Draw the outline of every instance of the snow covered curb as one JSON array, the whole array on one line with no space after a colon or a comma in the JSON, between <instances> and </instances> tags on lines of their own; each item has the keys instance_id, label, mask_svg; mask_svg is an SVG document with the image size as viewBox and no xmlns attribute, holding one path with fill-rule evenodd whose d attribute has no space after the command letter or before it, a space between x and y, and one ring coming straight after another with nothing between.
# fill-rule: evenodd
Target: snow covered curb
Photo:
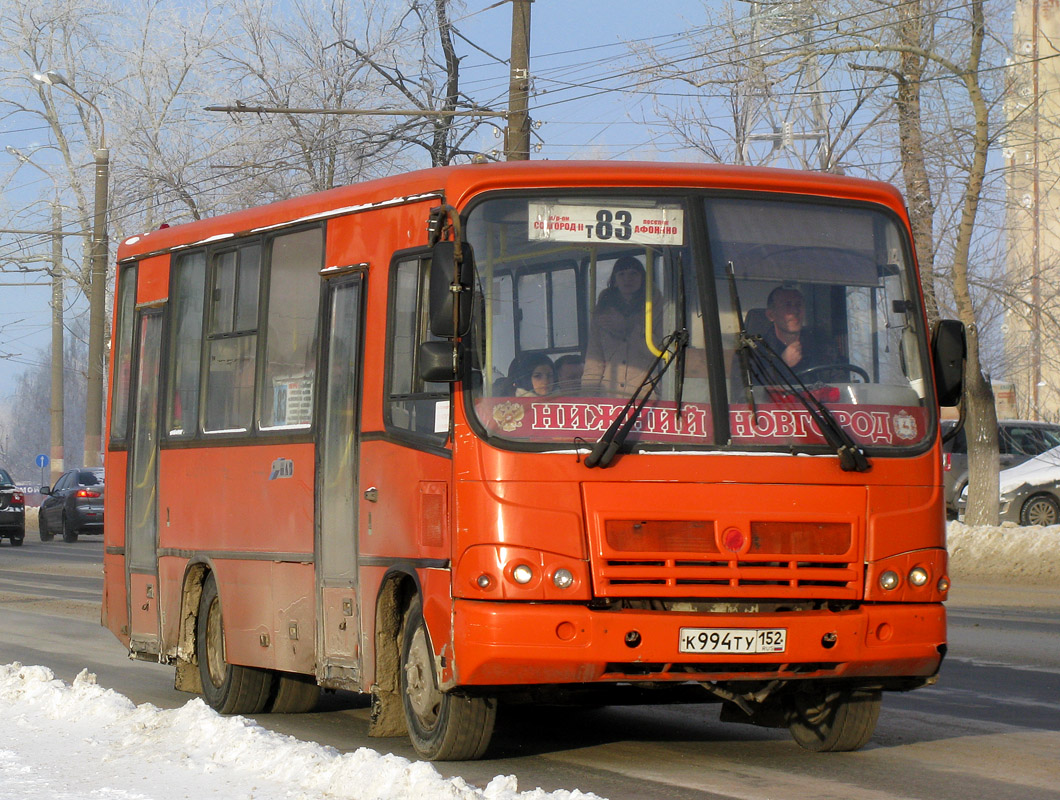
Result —
<instances>
[{"instance_id":1,"label":"snow covered curb","mask_svg":"<svg viewBox=\"0 0 1060 800\"><path fill-rule=\"evenodd\" d=\"M199 800L404 800L409 798L439 800L599 800L596 795L575 790L519 792L515 776L495 776L484 789L470 786L461 778L444 779L432 765L362 748L348 754L272 732L243 717L221 717L197 698L174 710L161 710L149 704L137 706L124 696L96 685L95 676L83 670L70 686L56 679L46 666L0 665L0 718L5 726L4 739L0 741L0 798L74 797L143 800L187 798Z\"/></svg>"},{"instance_id":2,"label":"snow covered curb","mask_svg":"<svg viewBox=\"0 0 1060 800\"><path fill-rule=\"evenodd\" d=\"M1008 524L997 527L970 527L958 522L950 522L947 528L950 576L955 583L1018 583L1023 585L1050 586L1060 589L1060 526L1040 527L1024 527Z\"/></svg>"}]
</instances>

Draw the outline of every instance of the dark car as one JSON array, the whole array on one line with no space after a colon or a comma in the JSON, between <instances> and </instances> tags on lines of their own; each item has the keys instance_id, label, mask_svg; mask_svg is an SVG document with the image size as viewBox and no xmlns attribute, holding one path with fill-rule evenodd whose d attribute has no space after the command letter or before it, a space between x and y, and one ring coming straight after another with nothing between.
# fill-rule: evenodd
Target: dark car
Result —
<instances>
[{"instance_id":1,"label":"dark car","mask_svg":"<svg viewBox=\"0 0 1060 800\"><path fill-rule=\"evenodd\" d=\"M61 533L65 542L75 542L80 534L102 534L104 523L104 470L100 468L82 468L68 471L58 479L53 487L41 486L41 493L44 497L39 510L38 522L41 541L50 541L57 533Z\"/></svg>"},{"instance_id":2,"label":"dark car","mask_svg":"<svg viewBox=\"0 0 1060 800\"><path fill-rule=\"evenodd\" d=\"M1000 420L998 433L1000 469L1004 470L1017 465L1060 445L1060 425L1026 420ZM957 436L943 445L944 488L947 511L951 517L957 517L959 500L968 482L968 467L967 444L964 429ZM943 422L944 433L952 428L953 422Z\"/></svg>"},{"instance_id":3,"label":"dark car","mask_svg":"<svg viewBox=\"0 0 1060 800\"><path fill-rule=\"evenodd\" d=\"M7 537L13 546L23 545L25 526L25 510L24 495L22 491L16 487L9 473L0 468L0 539Z\"/></svg>"}]
</instances>

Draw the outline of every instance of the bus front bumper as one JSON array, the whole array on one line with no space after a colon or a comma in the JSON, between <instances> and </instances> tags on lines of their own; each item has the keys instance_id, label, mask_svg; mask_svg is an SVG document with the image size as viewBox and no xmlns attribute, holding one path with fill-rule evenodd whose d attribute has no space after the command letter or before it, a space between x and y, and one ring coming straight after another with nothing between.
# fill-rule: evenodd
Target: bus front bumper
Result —
<instances>
[{"instance_id":1,"label":"bus front bumper","mask_svg":"<svg viewBox=\"0 0 1060 800\"><path fill-rule=\"evenodd\" d=\"M748 614L707 614L628 610L592 610L583 606L551 604L498 603L458 600L454 603L455 664L443 671L445 686L497 686L644 681L707 681L823 678L882 679L929 677L937 673L945 648L946 619L943 604L865 604L855 610ZM692 630L714 632L785 631L783 652L681 652L680 643Z\"/></svg>"}]
</instances>

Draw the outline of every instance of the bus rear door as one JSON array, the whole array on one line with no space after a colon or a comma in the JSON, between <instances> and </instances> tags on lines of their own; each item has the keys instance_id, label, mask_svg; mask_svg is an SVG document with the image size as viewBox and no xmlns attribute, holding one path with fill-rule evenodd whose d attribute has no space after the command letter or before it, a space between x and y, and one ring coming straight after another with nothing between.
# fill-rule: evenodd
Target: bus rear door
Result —
<instances>
[{"instance_id":1,"label":"bus rear door","mask_svg":"<svg viewBox=\"0 0 1060 800\"><path fill-rule=\"evenodd\" d=\"M159 421L159 372L163 315L160 308L151 308L138 312L134 345L134 361L136 365L135 396L130 423L132 435L128 473L126 548L127 590L129 599L130 651L138 654L159 653L157 480Z\"/></svg>"}]
</instances>

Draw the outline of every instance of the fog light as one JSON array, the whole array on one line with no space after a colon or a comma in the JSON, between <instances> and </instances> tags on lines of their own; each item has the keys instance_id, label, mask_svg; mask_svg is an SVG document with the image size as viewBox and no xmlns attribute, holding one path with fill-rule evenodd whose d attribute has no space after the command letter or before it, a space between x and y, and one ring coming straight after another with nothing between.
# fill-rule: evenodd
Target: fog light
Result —
<instances>
[{"instance_id":1,"label":"fog light","mask_svg":"<svg viewBox=\"0 0 1060 800\"><path fill-rule=\"evenodd\" d=\"M888 570L881 574L879 580L880 586L885 590L894 590L899 584L900 580L898 574L892 570Z\"/></svg>"},{"instance_id":2,"label":"fog light","mask_svg":"<svg viewBox=\"0 0 1060 800\"><path fill-rule=\"evenodd\" d=\"M484 589L489 589L492 585L492 579L490 575L483 573L476 579L476 583L479 588Z\"/></svg>"},{"instance_id":3,"label":"fog light","mask_svg":"<svg viewBox=\"0 0 1060 800\"><path fill-rule=\"evenodd\" d=\"M514 581L519 584L524 585L529 583L533 577L532 569L527 564L520 564L513 569L512 576Z\"/></svg>"},{"instance_id":4,"label":"fog light","mask_svg":"<svg viewBox=\"0 0 1060 800\"><path fill-rule=\"evenodd\" d=\"M939 592L942 593L948 592L950 585L950 580L946 577L942 577L938 582L937 587Z\"/></svg>"},{"instance_id":5,"label":"fog light","mask_svg":"<svg viewBox=\"0 0 1060 800\"><path fill-rule=\"evenodd\" d=\"M928 582L929 576L926 570L921 567L914 567L909 574L909 582L916 587L922 587Z\"/></svg>"},{"instance_id":6,"label":"fog light","mask_svg":"<svg viewBox=\"0 0 1060 800\"><path fill-rule=\"evenodd\" d=\"M553 575L553 582L556 587L560 589L565 589L570 587L574 581L574 576L568 569L560 568Z\"/></svg>"}]
</instances>

